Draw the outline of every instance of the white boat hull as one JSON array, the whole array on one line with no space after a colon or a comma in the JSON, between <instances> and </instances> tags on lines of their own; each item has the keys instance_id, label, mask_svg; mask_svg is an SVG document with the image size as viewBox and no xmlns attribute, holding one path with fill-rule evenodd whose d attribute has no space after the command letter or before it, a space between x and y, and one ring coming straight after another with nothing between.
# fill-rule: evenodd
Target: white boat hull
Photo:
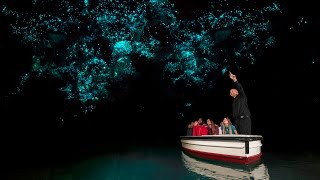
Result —
<instances>
[{"instance_id":1,"label":"white boat hull","mask_svg":"<svg viewBox=\"0 0 320 180\"><path fill-rule=\"evenodd\" d=\"M223 160L228 161L245 164L248 164L257 160L261 157L262 136L252 135L209 135L207 136L181 136L181 143L183 150L187 153L201 158L217 160Z\"/></svg>"}]
</instances>

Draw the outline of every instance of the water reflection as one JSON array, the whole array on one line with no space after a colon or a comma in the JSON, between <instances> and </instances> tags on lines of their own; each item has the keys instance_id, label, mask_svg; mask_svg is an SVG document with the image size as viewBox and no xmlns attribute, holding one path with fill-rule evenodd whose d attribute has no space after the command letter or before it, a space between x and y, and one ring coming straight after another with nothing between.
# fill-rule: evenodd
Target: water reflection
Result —
<instances>
[{"instance_id":1,"label":"water reflection","mask_svg":"<svg viewBox=\"0 0 320 180\"><path fill-rule=\"evenodd\" d=\"M222 163L222 162L205 161L194 158L183 153L181 155L181 149L165 149L141 148L143 149L132 150L127 152L101 155L81 160L68 164L54 167L32 168L25 167L21 169L13 169L13 171L8 173L8 180L110 180L116 179L121 180L133 179L140 180L168 180L221 179L270 179L268 171L265 165L260 162L252 166ZM271 170L278 166L269 164ZM272 162L277 162L273 157ZM273 171L273 176L275 176L275 171ZM286 176L280 176L285 178L288 174L287 172ZM284 171L276 171L280 172ZM302 171L294 171L298 172Z\"/></svg>"},{"instance_id":2,"label":"water reflection","mask_svg":"<svg viewBox=\"0 0 320 180\"><path fill-rule=\"evenodd\" d=\"M313 154L293 155L288 153L284 154L278 154L274 153L270 154L264 153L262 161L252 165L242 165L226 163L218 161L207 161L198 159L181 152L181 148L163 148L159 149L149 148L143 148L122 153L106 154L80 160L73 163L62 165L57 165L46 167L40 167L32 164L23 166L19 164L17 168L12 167L8 168L7 177L0 179L17 180L110 180L176 180L182 180L231 179L262 179L267 180L272 179L291 179L289 180L313 179L318 180L320 176L320 156Z\"/></svg>"},{"instance_id":3,"label":"water reflection","mask_svg":"<svg viewBox=\"0 0 320 180\"><path fill-rule=\"evenodd\" d=\"M219 179L265 179L263 180L270 179L270 178L267 167L261 162L261 161L252 165L246 165L232 164L214 161L207 161L198 159L190 156L182 152L182 160L184 165L189 171L205 177Z\"/></svg>"}]
</instances>

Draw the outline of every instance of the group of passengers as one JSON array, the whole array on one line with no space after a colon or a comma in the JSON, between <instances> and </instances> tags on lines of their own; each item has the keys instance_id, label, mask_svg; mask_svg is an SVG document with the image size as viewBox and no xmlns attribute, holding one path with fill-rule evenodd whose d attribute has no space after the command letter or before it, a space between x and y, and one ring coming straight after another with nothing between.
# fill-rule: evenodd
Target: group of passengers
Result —
<instances>
[{"instance_id":1,"label":"group of passengers","mask_svg":"<svg viewBox=\"0 0 320 180\"><path fill-rule=\"evenodd\" d=\"M214 123L214 122L211 118L207 119L206 124L205 121L204 123L202 118L200 118L197 120L193 122L192 122L188 125L187 136L193 136L212 135L231 134L238 134L236 129L234 125L233 125L228 117L225 117L220 124L220 126Z\"/></svg>"}]
</instances>

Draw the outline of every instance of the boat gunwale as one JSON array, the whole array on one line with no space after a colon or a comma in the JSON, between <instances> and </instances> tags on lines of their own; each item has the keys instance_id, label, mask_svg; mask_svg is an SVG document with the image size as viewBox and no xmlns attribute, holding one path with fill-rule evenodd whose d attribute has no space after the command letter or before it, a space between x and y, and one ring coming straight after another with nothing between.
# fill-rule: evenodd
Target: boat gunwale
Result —
<instances>
[{"instance_id":1,"label":"boat gunwale","mask_svg":"<svg viewBox=\"0 0 320 180\"><path fill-rule=\"evenodd\" d=\"M206 141L215 140L223 140L240 141L260 141L264 139L262 136L258 135L205 135L201 136L180 136L181 140L202 140Z\"/></svg>"}]
</instances>

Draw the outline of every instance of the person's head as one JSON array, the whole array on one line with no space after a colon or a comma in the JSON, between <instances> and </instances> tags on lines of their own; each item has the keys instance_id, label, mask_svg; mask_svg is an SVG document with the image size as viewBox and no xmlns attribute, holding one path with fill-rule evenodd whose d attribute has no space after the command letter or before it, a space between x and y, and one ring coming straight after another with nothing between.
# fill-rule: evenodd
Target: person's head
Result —
<instances>
[{"instance_id":1,"label":"person's head","mask_svg":"<svg viewBox=\"0 0 320 180\"><path fill-rule=\"evenodd\" d=\"M216 127L219 125L216 125L212 119L208 119L209 122L210 120L211 126L212 135L216 135L219 134L219 131L216 130Z\"/></svg>"},{"instance_id":2,"label":"person's head","mask_svg":"<svg viewBox=\"0 0 320 180\"><path fill-rule=\"evenodd\" d=\"M197 126L198 125L198 121L194 121L193 126Z\"/></svg>"},{"instance_id":3,"label":"person's head","mask_svg":"<svg viewBox=\"0 0 320 180\"><path fill-rule=\"evenodd\" d=\"M226 116L223 120L223 124L226 126L232 125L231 124L231 122L229 118L227 117Z\"/></svg>"},{"instance_id":4,"label":"person's head","mask_svg":"<svg viewBox=\"0 0 320 180\"><path fill-rule=\"evenodd\" d=\"M199 118L198 120L198 124L201 125L203 124L203 122L202 118Z\"/></svg>"},{"instance_id":5,"label":"person's head","mask_svg":"<svg viewBox=\"0 0 320 180\"><path fill-rule=\"evenodd\" d=\"M230 96L232 96L234 98L239 94L237 89L232 88L231 90L230 88Z\"/></svg>"},{"instance_id":6,"label":"person's head","mask_svg":"<svg viewBox=\"0 0 320 180\"><path fill-rule=\"evenodd\" d=\"M212 123L211 119L207 119L207 125L211 125Z\"/></svg>"}]
</instances>

